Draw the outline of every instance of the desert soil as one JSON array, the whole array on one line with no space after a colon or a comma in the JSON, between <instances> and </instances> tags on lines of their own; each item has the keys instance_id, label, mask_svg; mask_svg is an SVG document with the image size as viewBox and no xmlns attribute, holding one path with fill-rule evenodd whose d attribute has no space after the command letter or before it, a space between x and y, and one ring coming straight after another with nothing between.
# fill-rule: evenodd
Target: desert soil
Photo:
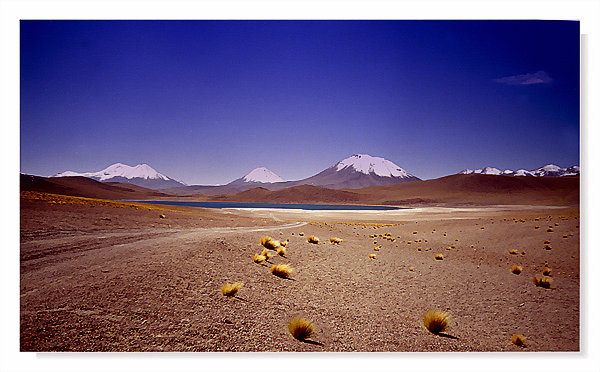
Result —
<instances>
[{"instance_id":1,"label":"desert soil","mask_svg":"<svg viewBox=\"0 0 600 372\"><path fill-rule=\"evenodd\" d=\"M21 279L20 283L21 351L494 351L579 351L579 208L511 207L489 208L428 208L398 212L309 212L216 210L146 206L26 193L21 196ZM266 235L289 241L285 258L276 255L264 264L253 263L252 256L263 249L258 240ZM440 336L430 333L422 324L422 315L431 308L450 313L450 328ZM312 320L316 329L309 342L297 341L287 330L287 321L298 314ZM295 272L290 280L271 275L271 264L289 263ZM551 270L552 286L548 289L534 286L532 277L541 277L546 264ZM225 282L245 283L236 297L223 297L220 288ZM511 344L511 336L516 333L526 336L525 348ZM306 236L317 235L320 244L308 244ZM524 268L519 276L510 272L514 264ZM328 242L331 236L344 239L338 246ZM434 260L434 254L443 254L444 260ZM549 240L551 249L545 249L544 240Z\"/></svg>"}]
</instances>

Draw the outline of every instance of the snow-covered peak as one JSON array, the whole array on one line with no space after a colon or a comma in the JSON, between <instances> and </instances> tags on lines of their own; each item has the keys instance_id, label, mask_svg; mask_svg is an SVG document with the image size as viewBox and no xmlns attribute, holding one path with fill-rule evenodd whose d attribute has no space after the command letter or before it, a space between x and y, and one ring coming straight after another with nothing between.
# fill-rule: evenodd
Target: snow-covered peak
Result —
<instances>
[{"instance_id":1,"label":"snow-covered peak","mask_svg":"<svg viewBox=\"0 0 600 372\"><path fill-rule=\"evenodd\" d=\"M535 175L531 172L527 170L523 169L519 169L512 175L517 176L533 176Z\"/></svg>"},{"instance_id":2,"label":"snow-covered peak","mask_svg":"<svg viewBox=\"0 0 600 372\"><path fill-rule=\"evenodd\" d=\"M364 154L356 154L335 164L334 166L338 172L339 171L350 167L359 172L366 174L374 174L383 177L394 177L407 178L413 176L392 162L380 157L375 157Z\"/></svg>"},{"instance_id":3,"label":"snow-covered peak","mask_svg":"<svg viewBox=\"0 0 600 372\"><path fill-rule=\"evenodd\" d=\"M268 183L285 182L285 180L265 167L260 167L253 170L242 178L243 182L256 183Z\"/></svg>"},{"instance_id":4,"label":"snow-covered peak","mask_svg":"<svg viewBox=\"0 0 600 372\"><path fill-rule=\"evenodd\" d=\"M508 170L504 171L504 172L500 170L498 168L490 167L485 167L485 168L473 170L469 169L466 169L460 172L460 174L481 174L498 175L502 174L505 172L509 172L507 174L511 173L513 171Z\"/></svg>"},{"instance_id":5,"label":"snow-covered peak","mask_svg":"<svg viewBox=\"0 0 600 372\"><path fill-rule=\"evenodd\" d=\"M102 170L97 172L91 172L79 173L71 171L68 171L57 174L54 177L82 176L96 179L100 181L105 181L115 177L122 177L128 179L138 178L147 179L161 179L166 181L171 179L166 176L158 172L148 165L146 164L139 164L133 167L120 163L116 163Z\"/></svg>"}]
</instances>

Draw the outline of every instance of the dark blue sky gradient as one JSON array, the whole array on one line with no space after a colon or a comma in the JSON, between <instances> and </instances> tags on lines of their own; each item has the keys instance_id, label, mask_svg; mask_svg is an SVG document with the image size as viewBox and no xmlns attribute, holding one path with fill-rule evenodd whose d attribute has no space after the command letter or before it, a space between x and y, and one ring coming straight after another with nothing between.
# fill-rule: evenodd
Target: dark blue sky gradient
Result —
<instances>
[{"instance_id":1,"label":"dark blue sky gradient","mask_svg":"<svg viewBox=\"0 0 600 372\"><path fill-rule=\"evenodd\" d=\"M579 164L579 22L559 21L21 21L21 172L46 176L66 170L96 171L118 161L130 165L146 162L160 172L191 184L224 184L262 165L289 180L308 177L357 152L388 158L416 176L427 179L455 173L463 169L487 166L533 169L551 162L564 167ZM500 78L538 72L543 71L552 79L549 83L510 85L494 81Z\"/></svg>"}]
</instances>

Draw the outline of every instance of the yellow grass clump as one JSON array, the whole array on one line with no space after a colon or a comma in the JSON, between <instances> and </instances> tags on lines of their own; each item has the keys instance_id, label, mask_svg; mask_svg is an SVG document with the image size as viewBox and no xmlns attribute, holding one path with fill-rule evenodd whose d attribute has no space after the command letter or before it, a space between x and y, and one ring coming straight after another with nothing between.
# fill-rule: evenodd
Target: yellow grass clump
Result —
<instances>
[{"instance_id":1,"label":"yellow grass clump","mask_svg":"<svg viewBox=\"0 0 600 372\"><path fill-rule=\"evenodd\" d=\"M221 287L222 294L225 296L231 297L235 296L240 288L243 287L243 283L237 282L236 282L232 284L226 283Z\"/></svg>"},{"instance_id":2,"label":"yellow grass clump","mask_svg":"<svg viewBox=\"0 0 600 372\"><path fill-rule=\"evenodd\" d=\"M288 242L287 240L283 240L285 241L280 241L280 246L282 247L286 247L286 246Z\"/></svg>"},{"instance_id":3,"label":"yellow grass clump","mask_svg":"<svg viewBox=\"0 0 600 372\"><path fill-rule=\"evenodd\" d=\"M552 247L548 244L547 244L543 247L547 250L550 250L551 248Z\"/></svg>"},{"instance_id":4,"label":"yellow grass clump","mask_svg":"<svg viewBox=\"0 0 600 372\"><path fill-rule=\"evenodd\" d=\"M379 251L380 249L380 247L374 247L373 250L375 251Z\"/></svg>"},{"instance_id":5,"label":"yellow grass clump","mask_svg":"<svg viewBox=\"0 0 600 372\"><path fill-rule=\"evenodd\" d=\"M544 240L543 244L550 244L550 241L548 240Z\"/></svg>"},{"instance_id":6,"label":"yellow grass clump","mask_svg":"<svg viewBox=\"0 0 600 372\"><path fill-rule=\"evenodd\" d=\"M319 238L315 236L312 236L312 235L308 237L307 240L308 243L317 244L319 243Z\"/></svg>"},{"instance_id":7,"label":"yellow grass clump","mask_svg":"<svg viewBox=\"0 0 600 372\"><path fill-rule=\"evenodd\" d=\"M274 239L268 236L267 236L260 238L260 242L265 248L275 250L280 246L280 241Z\"/></svg>"},{"instance_id":8,"label":"yellow grass clump","mask_svg":"<svg viewBox=\"0 0 600 372\"><path fill-rule=\"evenodd\" d=\"M423 318L423 322L426 328L432 333L437 334L446 330L448 326L449 320L449 313L443 312L436 310L431 310L424 314Z\"/></svg>"},{"instance_id":9,"label":"yellow grass clump","mask_svg":"<svg viewBox=\"0 0 600 372\"><path fill-rule=\"evenodd\" d=\"M553 232L553 230L550 226L547 230L547 232Z\"/></svg>"},{"instance_id":10,"label":"yellow grass clump","mask_svg":"<svg viewBox=\"0 0 600 372\"><path fill-rule=\"evenodd\" d=\"M523 335L519 334L514 334L511 338L511 342L516 345L519 346L524 346L525 341L526 339Z\"/></svg>"},{"instance_id":11,"label":"yellow grass clump","mask_svg":"<svg viewBox=\"0 0 600 372\"><path fill-rule=\"evenodd\" d=\"M272 253L267 250L268 249L263 249L263 250L260 255L264 256L267 260L271 258L272 257Z\"/></svg>"},{"instance_id":12,"label":"yellow grass clump","mask_svg":"<svg viewBox=\"0 0 600 372\"><path fill-rule=\"evenodd\" d=\"M551 269L549 267L545 267L542 272L543 275L546 276L551 276Z\"/></svg>"},{"instance_id":13,"label":"yellow grass clump","mask_svg":"<svg viewBox=\"0 0 600 372\"><path fill-rule=\"evenodd\" d=\"M515 265L511 267L511 272L514 274L518 275L522 272L523 268L521 266Z\"/></svg>"},{"instance_id":14,"label":"yellow grass clump","mask_svg":"<svg viewBox=\"0 0 600 372\"><path fill-rule=\"evenodd\" d=\"M538 229L541 227L537 225L533 227L535 228L533 229Z\"/></svg>"},{"instance_id":15,"label":"yellow grass clump","mask_svg":"<svg viewBox=\"0 0 600 372\"><path fill-rule=\"evenodd\" d=\"M288 322L288 329L292 336L297 339L302 341L308 338L313 334L314 330L313 326L311 321L301 317L295 317Z\"/></svg>"},{"instance_id":16,"label":"yellow grass clump","mask_svg":"<svg viewBox=\"0 0 600 372\"><path fill-rule=\"evenodd\" d=\"M342 241L342 239L334 237L333 237L329 239L332 244L340 244Z\"/></svg>"},{"instance_id":17,"label":"yellow grass clump","mask_svg":"<svg viewBox=\"0 0 600 372\"><path fill-rule=\"evenodd\" d=\"M256 263L260 263L264 262L267 258L268 257L259 254L255 254L253 258L253 261Z\"/></svg>"},{"instance_id":18,"label":"yellow grass clump","mask_svg":"<svg viewBox=\"0 0 600 372\"><path fill-rule=\"evenodd\" d=\"M276 264L271 267L271 271L273 275L283 278L289 278L294 270L287 264Z\"/></svg>"},{"instance_id":19,"label":"yellow grass clump","mask_svg":"<svg viewBox=\"0 0 600 372\"><path fill-rule=\"evenodd\" d=\"M368 257L372 259L375 259L376 257L376 255L374 254L369 254Z\"/></svg>"},{"instance_id":20,"label":"yellow grass clump","mask_svg":"<svg viewBox=\"0 0 600 372\"><path fill-rule=\"evenodd\" d=\"M163 219L167 217L163 214L161 214L160 213L159 218Z\"/></svg>"},{"instance_id":21,"label":"yellow grass clump","mask_svg":"<svg viewBox=\"0 0 600 372\"><path fill-rule=\"evenodd\" d=\"M436 260L443 260L444 258L445 257L441 254L435 254L434 257Z\"/></svg>"},{"instance_id":22,"label":"yellow grass clump","mask_svg":"<svg viewBox=\"0 0 600 372\"><path fill-rule=\"evenodd\" d=\"M570 235L567 234L563 235L563 238L568 238L568 236Z\"/></svg>"},{"instance_id":23,"label":"yellow grass clump","mask_svg":"<svg viewBox=\"0 0 600 372\"><path fill-rule=\"evenodd\" d=\"M299 235L300 236L304 236L304 232L300 232Z\"/></svg>"},{"instance_id":24,"label":"yellow grass clump","mask_svg":"<svg viewBox=\"0 0 600 372\"><path fill-rule=\"evenodd\" d=\"M513 250L509 250L508 253L511 254L515 255L518 254L518 250L512 249Z\"/></svg>"},{"instance_id":25,"label":"yellow grass clump","mask_svg":"<svg viewBox=\"0 0 600 372\"><path fill-rule=\"evenodd\" d=\"M550 288L553 282L552 278L548 277L544 277L538 278L539 277L534 277L533 280L533 282L536 286L544 288Z\"/></svg>"},{"instance_id":26,"label":"yellow grass clump","mask_svg":"<svg viewBox=\"0 0 600 372\"><path fill-rule=\"evenodd\" d=\"M277 254L281 256L284 256L286 253L286 248L284 247L279 247L277 250Z\"/></svg>"},{"instance_id":27,"label":"yellow grass clump","mask_svg":"<svg viewBox=\"0 0 600 372\"><path fill-rule=\"evenodd\" d=\"M409 267L408 270L410 271L414 271L414 267Z\"/></svg>"}]
</instances>

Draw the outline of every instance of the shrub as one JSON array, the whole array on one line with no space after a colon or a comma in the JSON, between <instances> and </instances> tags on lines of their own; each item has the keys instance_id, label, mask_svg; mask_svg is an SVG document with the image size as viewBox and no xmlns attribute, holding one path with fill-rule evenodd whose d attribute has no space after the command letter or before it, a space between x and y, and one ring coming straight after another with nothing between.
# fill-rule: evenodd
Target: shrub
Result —
<instances>
[{"instance_id":1,"label":"shrub","mask_svg":"<svg viewBox=\"0 0 600 372\"><path fill-rule=\"evenodd\" d=\"M515 265L511 267L511 272L514 274L519 275L522 271L523 270L521 266Z\"/></svg>"},{"instance_id":2,"label":"shrub","mask_svg":"<svg viewBox=\"0 0 600 372\"><path fill-rule=\"evenodd\" d=\"M544 288L550 288L552 284L553 281L552 278L547 277L543 277L539 278L538 277L534 277L533 280L533 282L536 286Z\"/></svg>"},{"instance_id":3,"label":"shrub","mask_svg":"<svg viewBox=\"0 0 600 372\"><path fill-rule=\"evenodd\" d=\"M286 253L286 248L284 247L279 247L277 250L277 254L281 256L284 256Z\"/></svg>"},{"instance_id":4,"label":"shrub","mask_svg":"<svg viewBox=\"0 0 600 372\"><path fill-rule=\"evenodd\" d=\"M436 260L443 260L444 258L445 257L441 254L435 254L434 257Z\"/></svg>"},{"instance_id":5,"label":"shrub","mask_svg":"<svg viewBox=\"0 0 600 372\"><path fill-rule=\"evenodd\" d=\"M312 235L308 237L307 240L308 243L317 244L319 243L319 238L315 236L312 236Z\"/></svg>"},{"instance_id":6,"label":"shrub","mask_svg":"<svg viewBox=\"0 0 600 372\"><path fill-rule=\"evenodd\" d=\"M448 326L449 320L449 313L443 312L436 310L431 310L424 314L423 318L423 322L426 328L432 333L437 334L446 330Z\"/></svg>"},{"instance_id":7,"label":"shrub","mask_svg":"<svg viewBox=\"0 0 600 372\"><path fill-rule=\"evenodd\" d=\"M297 339L302 341L308 338L313 334L314 330L313 326L311 321L301 317L295 317L288 322L288 329L292 336Z\"/></svg>"},{"instance_id":8,"label":"shrub","mask_svg":"<svg viewBox=\"0 0 600 372\"><path fill-rule=\"evenodd\" d=\"M511 338L511 342L516 345L519 346L524 346L525 341L526 339L523 335L519 334L514 334Z\"/></svg>"},{"instance_id":9,"label":"shrub","mask_svg":"<svg viewBox=\"0 0 600 372\"><path fill-rule=\"evenodd\" d=\"M238 291L243 285L243 284L244 283L236 282L232 284L226 283L221 287L222 294L225 296L232 297L236 295Z\"/></svg>"},{"instance_id":10,"label":"shrub","mask_svg":"<svg viewBox=\"0 0 600 372\"><path fill-rule=\"evenodd\" d=\"M265 261L268 258L262 255L256 254L255 254L253 258L253 261L256 263L261 263Z\"/></svg>"},{"instance_id":11,"label":"shrub","mask_svg":"<svg viewBox=\"0 0 600 372\"><path fill-rule=\"evenodd\" d=\"M289 278L294 270L287 264L276 264L271 267L271 271L273 275L283 278Z\"/></svg>"}]
</instances>

